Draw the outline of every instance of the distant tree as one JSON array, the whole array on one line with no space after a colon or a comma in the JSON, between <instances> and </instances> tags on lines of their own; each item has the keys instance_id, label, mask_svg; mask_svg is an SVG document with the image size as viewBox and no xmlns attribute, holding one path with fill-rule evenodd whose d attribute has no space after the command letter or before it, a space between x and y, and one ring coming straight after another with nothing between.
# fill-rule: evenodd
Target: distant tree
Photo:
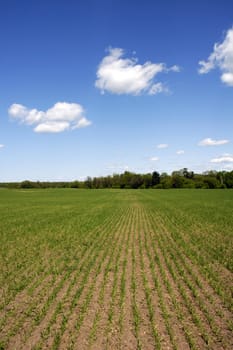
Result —
<instances>
[{"instance_id":1,"label":"distant tree","mask_svg":"<svg viewBox=\"0 0 233 350\"><path fill-rule=\"evenodd\" d=\"M134 174L128 171L125 171L122 175L121 173L120 180L120 187L123 188L130 188L131 186L131 179L133 175Z\"/></svg>"},{"instance_id":2,"label":"distant tree","mask_svg":"<svg viewBox=\"0 0 233 350\"><path fill-rule=\"evenodd\" d=\"M140 187L146 188L150 188L152 185L152 176L149 172L148 174L142 175L143 181L143 186Z\"/></svg>"},{"instance_id":3,"label":"distant tree","mask_svg":"<svg viewBox=\"0 0 233 350\"><path fill-rule=\"evenodd\" d=\"M182 176L183 176L188 179L192 179L194 176L194 172L192 171L188 171L188 168L184 168L180 170L181 177Z\"/></svg>"},{"instance_id":4,"label":"distant tree","mask_svg":"<svg viewBox=\"0 0 233 350\"><path fill-rule=\"evenodd\" d=\"M204 176L203 181L205 185L206 183L207 187L207 188L212 189L220 187L220 182L215 178L217 177L211 176Z\"/></svg>"},{"instance_id":5,"label":"distant tree","mask_svg":"<svg viewBox=\"0 0 233 350\"><path fill-rule=\"evenodd\" d=\"M120 175L118 174L113 174L112 179L112 187L115 188L120 188Z\"/></svg>"},{"instance_id":6,"label":"distant tree","mask_svg":"<svg viewBox=\"0 0 233 350\"><path fill-rule=\"evenodd\" d=\"M143 184L143 179L141 175L139 174L134 174L131 176L130 183L130 187L134 189L136 189L142 186Z\"/></svg>"},{"instance_id":7,"label":"distant tree","mask_svg":"<svg viewBox=\"0 0 233 350\"><path fill-rule=\"evenodd\" d=\"M160 177L160 186L161 184L162 188L167 189L172 188L171 176L170 176L166 173L162 173Z\"/></svg>"},{"instance_id":8,"label":"distant tree","mask_svg":"<svg viewBox=\"0 0 233 350\"><path fill-rule=\"evenodd\" d=\"M71 181L70 187L73 188L79 188L80 186L79 180L78 182L77 180L72 182Z\"/></svg>"},{"instance_id":9,"label":"distant tree","mask_svg":"<svg viewBox=\"0 0 233 350\"><path fill-rule=\"evenodd\" d=\"M185 177L183 181L183 188L195 188L195 181L194 183L193 179L187 178Z\"/></svg>"},{"instance_id":10,"label":"distant tree","mask_svg":"<svg viewBox=\"0 0 233 350\"><path fill-rule=\"evenodd\" d=\"M22 182L21 181L20 188L24 189L28 189L36 187L32 184L34 183L28 180L26 180Z\"/></svg>"},{"instance_id":11,"label":"distant tree","mask_svg":"<svg viewBox=\"0 0 233 350\"><path fill-rule=\"evenodd\" d=\"M173 188L182 188L184 183L184 178L178 174L175 173L175 171L172 175L171 179L171 183Z\"/></svg>"},{"instance_id":12,"label":"distant tree","mask_svg":"<svg viewBox=\"0 0 233 350\"><path fill-rule=\"evenodd\" d=\"M150 173L144 174L138 174L127 171L121 174L113 174L112 176L94 177L93 180L90 176L84 181L62 182L43 182L37 181L35 182L28 180L18 183L0 183L0 187L7 188L75 188L136 188L161 188L165 189L170 188L205 188L209 189L220 188L233 188L233 171L228 172L226 171L221 171L217 172L212 170L204 172L203 174L194 174L193 171L189 171L186 167L177 171L173 171L171 175L164 173L159 174L159 173L155 171L151 174Z\"/></svg>"},{"instance_id":13,"label":"distant tree","mask_svg":"<svg viewBox=\"0 0 233 350\"><path fill-rule=\"evenodd\" d=\"M85 188L91 189L92 187L92 178L91 177L87 177L87 178L84 182L84 184Z\"/></svg>"},{"instance_id":14,"label":"distant tree","mask_svg":"<svg viewBox=\"0 0 233 350\"><path fill-rule=\"evenodd\" d=\"M160 174L158 172L154 171L152 174L152 186L155 186L159 184L160 182Z\"/></svg>"},{"instance_id":15,"label":"distant tree","mask_svg":"<svg viewBox=\"0 0 233 350\"><path fill-rule=\"evenodd\" d=\"M229 172L224 173L224 180L223 180L225 185L226 185L227 188L233 188L233 171Z\"/></svg>"}]
</instances>

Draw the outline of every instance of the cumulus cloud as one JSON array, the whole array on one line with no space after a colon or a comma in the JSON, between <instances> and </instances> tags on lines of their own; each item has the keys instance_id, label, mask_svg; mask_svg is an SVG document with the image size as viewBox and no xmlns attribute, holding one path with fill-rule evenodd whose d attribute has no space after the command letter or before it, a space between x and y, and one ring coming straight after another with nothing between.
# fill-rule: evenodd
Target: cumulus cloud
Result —
<instances>
[{"instance_id":1,"label":"cumulus cloud","mask_svg":"<svg viewBox=\"0 0 233 350\"><path fill-rule=\"evenodd\" d=\"M214 146L223 145L229 143L230 141L225 139L221 140L214 140L210 138L206 138L202 140L197 144L200 146Z\"/></svg>"},{"instance_id":2,"label":"cumulus cloud","mask_svg":"<svg viewBox=\"0 0 233 350\"><path fill-rule=\"evenodd\" d=\"M161 149L168 148L168 144L158 144L157 147L159 149Z\"/></svg>"},{"instance_id":3,"label":"cumulus cloud","mask_svg":"<svg viewBox=\"0 0 233 350\"><path fill-rule=\"evenodd\" d=\"M180 150L176 151L177 156L178 155L181 155L185 153L184 150Z\"/></svg>"},{"instance_id":4,"label":"cumulus cloud","mask_svg":"<svg viewBox=\"0 0 233 350\"><path fill-rule=\"evenodd\" d=\"M230 28L227 32L225 38L222 43L215 43L213 51L208 58L207 61L199 61L199 65L201 66L198 70L200 74L205 74L213 69L218 67L221 72L221 79L223 83L229 86L233 86L233 28Z\"/></svg>"},{"instance_id":5,"label":"cumulus cloud","mask_svg":"<svg viewBox=\"0 0 233 350\"><path fill-rule=\"evenodd\" d=\"M157 157L152 157L151 156L150 161L158 161L160 159Z\"/></svg>"},{"instance_id":6,"label":"cumulus cloud","mask_svg":"<svg viewBox=\"0 0 233 350\"><path fill-rule=\"evenodd\" d=\"M154 82L155 77L161 72L167 73L170 71L179 72L179 67L175 65L169 68L163 63L153 63L148 61L143 64L138 64L136 58L124 58L124 50L120 48L110 48L107 55L102 60L97 71L97 79L95 82L95 86L103 93L106 91L115 94L125 94L138 95L144 92L153 95L159 93L168 91L167 87L160 82Z\"/></svg>"},{"instance_id":7,"label":"cumulus cloud","mask_svg":"<svg viewBox=\"0 0 233 350\"><path fill-rule=\"evenodd\" d=\"M211 159L211 163L233 163L233 155L229 154L225 154L216 158Z\"/></svg>"},{"instance_id":8,"label":"cumulus cloud","mask_svg":"<svg viewBox=\"0 0 233 350\"><path fill-rule=\"evenodd\" d=\"M13 104L9 107L8 112L11 117L16 120L24 124L30 125L34 125L34 131L40 133L58 133L69 129L73 129L85 127L92 123L84 117L84 110L82 106L76 103L58 102L54 106L49 109L45 111L40 111L36 109L30 109L20 104Z\"/></svg>"},{"instance_id":9,"label":"cumulus cloud","mask_svg":"<svg viewBox=\"0 0 233 350\"><path fill-rule=\"evenodd\" d=\"M0 144L0 149L6 147L2 144Z\"/></svg>"}]
</instances>

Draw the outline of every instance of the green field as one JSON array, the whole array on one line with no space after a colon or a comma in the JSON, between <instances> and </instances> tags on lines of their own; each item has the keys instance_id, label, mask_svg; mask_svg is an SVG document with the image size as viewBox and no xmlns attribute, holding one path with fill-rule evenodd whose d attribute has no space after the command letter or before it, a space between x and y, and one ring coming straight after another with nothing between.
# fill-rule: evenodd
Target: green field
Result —
<instances>
[{"instance_id":1,"label":"green field","mask_svg":"<svg viewBox=\"0 0 233 350\"><path fill-rule=\"evenodd\" d=\"M1 274L0 287L0 349L146 349L233 349L232 329L233 255L233 190L78 190L74 189L22 190L2 190L0 192L0 260Z\"/></svg>"}]
</instances>

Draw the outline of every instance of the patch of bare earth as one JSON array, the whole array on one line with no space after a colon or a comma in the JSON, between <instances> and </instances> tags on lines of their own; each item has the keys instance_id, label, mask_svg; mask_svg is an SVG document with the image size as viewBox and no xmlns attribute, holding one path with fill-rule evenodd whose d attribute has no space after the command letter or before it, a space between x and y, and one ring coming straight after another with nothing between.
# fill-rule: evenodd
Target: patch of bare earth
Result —
<instances>
[{"instance_id":1,"label":"patch of bare earth","mask_svg":"<svg viewBox=\"0 0 233 350\"><path fill-rule=\"evenodd\" d=\"M7 344L7 349L19 349L21 346L24 338L26 334L30 331L33 326L34 322L34 318L38 312L39 314L39 309L42 308L45 302L48 297L48 288L56 288L63 276L59 276L54 282L53 280L53 285L51 285L51 278L48 279L47 283L43 284L37 288L31 297L26 292L22 293L15 299L13 307L14 313L8 319L6 325L2 331L2 336L4 339L4 335L9 336L10 333L10 338Z\"/></svg>"},{"instance_id":2,"label":"patch of bare earth","mask_svg":"<svg viewBox=\"0 0 233 350\"><path fill-rule=\"evenodd\" d=\"M79 328L75 339L74 340L74 344L73 348L76 349L82 348L83 349L88 349L91 345L92 340L97 336L97 329L95 330L98 326L98 319L100 316L100 307L103 302L102 298L105 298L105 290L108 274L108 269L111 258L114 258L114 251L117 246L119 236L115 234L115 237L112 238L112 243L104 254L100 270L98 276L95 277L95 286L93 290L92 296L87 308L83 321Z\"/></svg>"},{"instance_id":3,"label":"patch of bare earth","mask_svg":"<svg viewBox=\"0 0 233 350\"><path fill-rule=\"evenodd\" d=\"M166 274L169 279L169 283L174 285L172 289L173 293L174 293L178 285L177 296L182 292L181 303L184 302L183 296L185 296L185 307L189 309L189 318L192 314L189 324L196 327L196 330L191 333L196 343L198 338L205 339L202 345L198 343L198 348L223 349L232 349L232 335L228 328L228 322L231 317L229 311L225 308L223 303L219 297L200 272L198 266L192 264L188 257L184 253L180 247L176 246L165 226L164 223L160 223L159 217L156 222L152 221L158 228L160 245L163 249L158 251L160 259L164 260L163 265L165 266L169 264L173 271L176 277L176 280L170 273L170 271ZM177 254L177 260L173 259L174 254Z\"/></svg>"},{"instance_id":4,"label":"patch of bare earth","mask_svg":"<svg viewBox=\"0 0 233 350\"><path fill-rule=\"evenodd\" d=\"M155 342L152 330L152 326L149 313L146 297L143 278L145 271L142 266L141 262L140 243L142 234L141 229L141 224L140 219L141 221L140 209L137 210L137 215L135 219L134 234L134 246L133 246L135 257L134 267L135 283L136 283L135 290L135 301L137 308L139 316L138 333L138 343L141 349L146 349L150 350L155 349Z\"/></svg>"},{"instance_id":5,"label":"patch of bare earth","mask_svg":"<svg viewBox=\"0 0 233 350\"><path fill-rule=\"evenodd\" d=\"M118 224L116 226L111 234L107 243L106 248L102 253L100 258L95 266L98 267L98 274L96 274L96 270L94 269L91 277L85 284L83 294L72 313L69 317L64 334L62 336L59 348L64 349L68 348L71 349L85 349L90 347L91 339L91 334L94 321L95 323L95 318L100 306L100 293L105 291L105 282L107 282L106 273L108 273L109 265L109 258L114 255L114 250L117 249L118 241L119 237L118 232Z\"/></svg>"},{"instance_id":6,"label":"patch of bare earth","mask_svg":"<svg viewBox=\"0 0 233 350\"><path fill-rule=\"evenodd\" d=\"M133 350L137 348L137 343L134 332L134 326L133 313L131 293L132 266L131 252L133 243L133 230L134 228L133 223L135 219L135 209L131 216L131 221L128 230L128 238L127 238L124 261L125 261L125 267L124 265L125 271L124 277L125 281L124 284L125 292L124 299L122 305L122 310L121 339L121 349L126 349Z\"/></svg>"},{"instance_id":7,"label":"patch of bare earth","mask_svg":"<svg viewBox=\"0 0 233 350\"><path fill-rule=\"evenodd\" d=\"M16 298L12 304L8 305L8 307L12 307L13 311L10 315L6 313L7 322L5 328L1 330L1 341L4 341L7 349L31 349L39 343L43 345L44 339L41 338L44 331L48 325L50 323L56 309L66 294L71 285L71 283L74 279L77 272L75 268L67 271L63 268L62 268L59 275L56 276L55 279L50 276L41 283L38 287L33 290L32 294L28 294L27 290L20 293ZM77 269L79 272L79 267L82 266L82 260L85 260L83 255L81 259L77 257L78 264ZM71 262L74 266L76 260Z\"/></svg>"},{"instance_id":8,"label":"patch of bare earth","mask_svg":"<svg viewBox=\"0 0 233 350\"><path fill-rule=\"evenodd\" d=\"M202 274L198 266L193 264L182 248L177 246L175 242L168 232L166 236L169 246L175 251L179 250L181 252L178 256L180 266L183 270L184 276L189 285L193 285L196 292L195 295L191 296L194 304L201 309L205 317L204 322L208 324L211 328L211 333L210 337L213 348L226 349L231 349L233 346L233 342L232 333L229 328L228 324L232 317L231 312L227 309L219 295L215 291ZM223 281L223 285L228 285L231 290L232 282L232 273L223 267L219 266L220 271L224 271L225 281ZM219 271L216 271L217 274Z\"/></svg>"},{"instance_id":9,"label":"patch of bare earth","mask_svg":"<svg viewBox=\"0 0 233 350\"><path fill-rule=\"evenodd\" d=\"M127 343L130 350L132 345L135 340L130 322L131 316L130 310L128 310L128 292L126 289L128 285L129 281L127 281L129 277L128 274L128 259L127 259L130 241L130 229L133 218L133 212L131 208L129 214L125 219L119 233L121 240L118 250L114 271L112 278L113 280L109 306L107 312L108 322L106 323L102 343L99 336L98 342L103 344L103 349L122 349L125 343L126 331L127 333ZM127 328L125 331L125 321L129 316L129 323L127 323ZM93 348L98 349L93 343Z\"/></svg>"},{"instance_id":10,"label":"patch of bare earth","mask_svg":"<svg viewBox=\"0 0 233 350\"><path fill-rule=\"evenodd\" d=\"M25 290L19 293L2 311L4 319L1 332L1 339L6 342L6 349L29 350L35 349L116 350L185 350L194 349L229 350L233 348L233 338L229 328L231 314L220 297L201 272L200 266L192 261L170 232L165 217L145 209L142 204L132 201L130 208L124 212L115 213L104 226L99 235L93 236L93 241L73 264L73 268L69 272L62 268L56 277L48 276L33 291L31 295ZM224 284L232 279L232 274L220 266L214 266Z\"/></svg>"},{"instance_id":11,"label":"patch of bare earth","mask_svg":"<svg viewBox=\"0 0 233 350\"><path fill-rule=\"evenodd\" d=\"M172 298L167 287L166 279L168 273L166 265L163 259L163 264L161 260L162 259L161 252L158 247L158 243L154 236L153 227L145 211L144 213L144 242L147 249L147 253L154 261L151 267L151 263L148 265L151 275L153 275L154 288L158 291L159 296L157 296L158 304L160 307L159 311L162 319L160 331L162 342L162 348L167 349L171 349L175 348L177 349L188 350L189 346L182 328L182 326L177 316L172 300ZM158 263L159 259L162 266L162 273ZM167 319L165 322L165 318Z\"/></svg>"},{"instance_id":12,"label":"patch of bare earth","mask_svg":"<svg viewBox=\"0 0 233 350\"><path fill-rule=\"evenodd\" d=\"M49 335L42 348L49 348L53 346L64 348L70 346L69 342L74 345L77 332L77 322L82 323L82 314L84 311L84 307L88 307L88 304L98 285L98 282L102 279L100 267L104 262L104 254L105 250L109 245L109 240L105 236L104 244L100 247L100 251L95 256L88 272L88 261L83 267L83 272L80 278L73 283L68 293L64 298L60 300L61 310L51 326ZM90 261L94 254L90 252L88 256Z\"/></svg>"},{"instance_id":13,"label":"patch of bare earth","mask_svg":"<svg viewBox=\"0 0 233 350\"><path fill-rule=\"evenodd\" d=\"M109 257L111 262L108 268L108 273L106 278L106 282L103 292L102 290L103 295L101 299L101 295L98 302L98 308L95 314L95 317L92 325L92 329L90 335L90 339L89 348L93 350L104 349L108 349L110 345L109 346L109 341L110 335L112 331L111 323L109 319L111 312L114 307L114 297L119 292L114 293L114 282L117 276L117 272L115 268L119 263L121 256L122 247L124 247L126 243L125 220L122 224L117 233L119 240L114 248L114 252L111 258Z\"/></svg>"},{"instance_id":14,"label":"patch of bare earth","mask_svg":"<svg viewBox=\"0 0 233 350\"><path fill-rule=\"evenodd\" d=\"M188 284L195 290L195 294L193 294L193 291L189 289L188 293L189 293L193 303L197 306L203 314L204 318L203 322L209 325L211 329L210 332L213 333L209 336L212 340L213 344L216 343L217 345L213 345L213 347L225 348L229 348L229 349L233 347L233 341L231 332L228 328L228 323L231 318L231 314L227 308L224 305L218 294L214 290L204 278L199 270L197 266L193 265L188 258L180 250L180 268L183 268L184 277ZM173 243L173 250L178 249Z\"/></svg>"}]
</instances>

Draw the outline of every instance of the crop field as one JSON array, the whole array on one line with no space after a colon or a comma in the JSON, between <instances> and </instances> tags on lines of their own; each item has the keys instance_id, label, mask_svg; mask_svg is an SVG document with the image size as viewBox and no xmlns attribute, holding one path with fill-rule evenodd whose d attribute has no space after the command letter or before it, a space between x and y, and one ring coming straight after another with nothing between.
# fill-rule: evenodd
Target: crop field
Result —
<instances>
[{"instance_id":1,"label":"crop field","mask_svg":"<svg viewBox=\"0 0 233 350\"><path fill-rule=\"evenodd\" d=\"M179 350L192 349L233 349L233 329L232 306L233 277L233 191L229 190L98 190L52 189L46 190L0 190L0 349L94 349L98 350L111 349L175 349Z\"/></svg>"}]
</instances>

